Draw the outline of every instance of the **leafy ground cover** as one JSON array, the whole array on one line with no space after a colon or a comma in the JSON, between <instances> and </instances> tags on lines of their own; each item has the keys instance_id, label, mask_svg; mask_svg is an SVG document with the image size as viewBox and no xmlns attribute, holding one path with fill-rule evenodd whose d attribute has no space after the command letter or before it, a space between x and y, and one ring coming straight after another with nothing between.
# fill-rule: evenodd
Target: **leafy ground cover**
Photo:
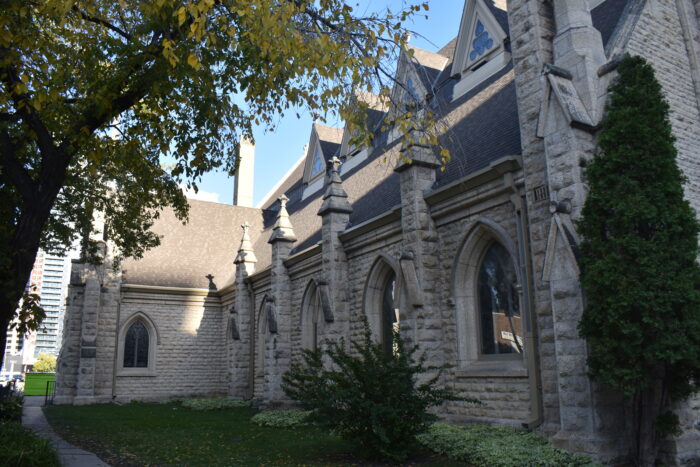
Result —
<instances>
[{"instance_id":1,"label":"leafy ground cover","mask_svg":"<svg viewBox=\"0 0 700 467\"><path fill-rule=\"evenodd\" d=\"M250 420L258 411L247 407L237 407L210 411L192 410L177 403L160 404L134 403L125 405L110 404L87 406L52 406L45 409L46 416L53 428L68 441L93 452L112 465L119 467L151 465L166 466L249 466L253 465L298 466L331 466L338 465L379 466L384 464L372 463L355 452L351 444L313 426L296 427L292 429L266 427L255 424ZM405 465L436 466L466 466L467 464L427 454L419 458L410 459Z\"/></svg>"},{"instance_id":2,"label":"leafy ground cover","mask_svg":"<svg viewBox=\"0 0 700 467\"><path fill-rule=\"evenodd\" d=\"M515 428L478 425L458 426L445 423L434 423L426 433L418 435L419 442L435 451L453 458L469 462L479 466L490 467L598 467L600 466L584 454L575 454L554 447L548 441L536 434Z\"/></svg>"}]
</instances>

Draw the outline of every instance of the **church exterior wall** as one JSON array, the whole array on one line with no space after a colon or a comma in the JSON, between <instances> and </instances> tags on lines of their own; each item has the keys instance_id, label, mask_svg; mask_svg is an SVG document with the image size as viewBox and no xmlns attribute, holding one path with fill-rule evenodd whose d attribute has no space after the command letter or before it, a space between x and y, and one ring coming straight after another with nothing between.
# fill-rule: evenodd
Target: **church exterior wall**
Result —
<instances>
[{"instance_id":1,"label":"church exterior wall","mask_svg":"<svg viewBox=\"0 0 700 467\"><path fill-rule=\"evenodd\" d=\"M115 392L116 399L158 400L178 396L226 395L227 373L226 369L224 340L226 317L218 297L207 297L206 292L187 294L152 293L126 288L122 293L119 328L123 328L124 324L136 313L142 313L152 320L158 335L156 359L153 375L145 376L126 376L119 369L121 363L117 361L117 374Z\"/></svg>"},{"instance_id":2,"label":"church exterior wall","mask_svg":"<svg viewBox=\"0 0 700 467\"><path fill-rule=\"evenodd\" d=\"M337 166L329 179L319 216L322 220L321 243L294 253L293 216L289 217L282 202L271 241L271 265L255 272L255 253L242 247L236 260L236 283L223 292L159 290L120 284L117 275L98 285L99 275L82 266L70 293L58 383L60 402L75 403L116 399L154 399L175 396L223 394L261 404L290 404L280 388L282 374L298 359L305 344L304 303L306 291L322 287L330 304L318 322L318 339L359 339L365 318L376 327L378 312L370 299L377 294L380 269L392 268L397 275L402 336L427 353L429 365L449 365L440 382L484 404L448 403L436 411L447 420L530 427L551 438L558 446L594 454L607 462L624 461L628 443L624 436L624 403L620 395L589 380L586 365L587 347L576 331L585 300L578 278L575 225L587 193L584 166L596 151L596 133L615 65L598 68L621 51L644 56L652 63L669 102L680 167L689 179L685 196L700 214L700 107L698 103L700 32L691 0L634 0L626 18L611 42L613 50L604 51L599 32L586 25L583 0L508 0L510 34L522 152L493 161L488 168L434 190L436 160L429 150L405 142L391 150L415 150L413 165L396 164L400 176L401 204L362 224L348 227L349 207ZM533 326L525 332L524 358L494 362L473 351L478 332L471 317L476 313L474 277L464 271L479 264L481 253L492 239L504 244L517 267L523 320ZM159 336L154 373L148 376L117 376L112 388L116 335L137 312L148 316ZM700 457L700 397L677 406L684 432L665 446L668 463L690 465ZM558 77L578 93L578 105L596 118L593 125L573 125L548 86L553 63ZM576 27L555 29L554 16L564 22L569 8L584 20ZM583 39L567 47L567 34L580 34Z\"/></svg>"},{"instance_id":3,"label":"church exterior wall","mask_svg":"<svg viewBox=\"0 0 700 467\"><path fill-rule=\"evenodd\" d=\"M648 1L630 37L625 50L632 55L643 56L652 64L670 108L670 119L673 133L676 139L675 146L678 152L677 163L687 178L685 196L700 219L700 105L697 92L700 77L696 64L700 56L698 20L691 2L684 0L656 0ZM697 428L700 417L700 396L696 395L690 400L677 405L676 412L679 416L682 434L674 440L666 443L666 461L693 462L700 458L700 433Z\"/></svg>"}]
</instances>

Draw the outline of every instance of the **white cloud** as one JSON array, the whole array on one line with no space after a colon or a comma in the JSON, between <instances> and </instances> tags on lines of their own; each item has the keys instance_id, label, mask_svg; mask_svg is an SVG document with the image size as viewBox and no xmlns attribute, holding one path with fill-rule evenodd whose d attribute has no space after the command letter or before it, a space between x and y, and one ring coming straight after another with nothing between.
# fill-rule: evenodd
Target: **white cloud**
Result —
<instances>
[{"instance_id":1,"label":"white cloud","mask_svg":"<svg viewBox=\"0 0 700 467\"><path fill-rule=\"evenodd\" d=\"M204 191L200 189L197 193L191 188L187 188L185 185L181 184L180 187L185 195L189 199L195 199L205 201L215 202L219 202L219 194L217 193Z\"/></svg>"}]
</instances>

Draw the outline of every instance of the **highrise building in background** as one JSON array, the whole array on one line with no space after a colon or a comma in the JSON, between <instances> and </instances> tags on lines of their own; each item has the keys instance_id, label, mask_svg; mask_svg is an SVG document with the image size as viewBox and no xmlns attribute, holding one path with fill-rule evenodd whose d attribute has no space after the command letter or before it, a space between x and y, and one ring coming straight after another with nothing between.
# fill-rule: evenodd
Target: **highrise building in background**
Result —
<instances>
[{"instance_id":1,"label":"highrise building in background","mask_svg":"<svg viewBox=\"0 0 700 467\"><path fill-rule=\"evenodd\" d=\"M2 376L17 374L26 371L29 366L34 364L37 356L41 353L49 353L57 356L60 348L65 308L65 301L70 274L70 257L52 255L40 250L37 255L27 288L40 297L40 303L46 312L46 316L38 332L24 336L20 335L13 329L8 332L8 336L2 370Z\"/></svg>"},{"instance_id":2,"label":"highrise building in background","mask_svg":"<svg viewBox=\"0 0 700 467\"><path fill-rule=\"evenodd\" d=\"M58 355L61 343L63 320L65 309L65 300L70 274L70 257L50 255L40 250L35 263L30 282L37 285L36 293L40 296L40 303L46 312L46 316L36 336L36 344L34 352L34 357L41 353L50 353L54 355Z\"/></svg>"}]
</instances>

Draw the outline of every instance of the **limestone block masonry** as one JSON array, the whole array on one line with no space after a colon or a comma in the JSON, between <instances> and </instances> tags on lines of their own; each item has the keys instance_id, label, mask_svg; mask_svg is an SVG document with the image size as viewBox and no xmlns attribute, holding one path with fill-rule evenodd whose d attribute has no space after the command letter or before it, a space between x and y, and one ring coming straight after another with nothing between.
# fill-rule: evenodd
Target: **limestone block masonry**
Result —
<instances>
[{"instance_id":1,"label":"limestone block masonry","mask_svg":"<svg viewBox=\"0 0 700 467\"><path fill-rule=\"evenodd\" d=\"M430 365L445 366L440 383L484 404L449 402L435 411L444 419L460 423L471 422L526 427L573 451L586 452L607 464L625 463L630 445L625 436L624 402L619 394L596 384L587 377L587 347L576 331L585 300L579 281L576 224L587 194L584 166L595 153L609 85L616 78L615 58L625 53L644 56L654 67L670 106L679 165L688 179L684 193L696 212L700 214L700 0L507 0L507 26L502 1L476 0L478 8L465 7L463 23L474 24L476 12L492 15L509 37L499 47L510 56L508 66L451 103L448 91L437 104L447 106L448 137L458 139L471 132L489 133L495 148L505 136L505 128L459 127L493 100L513 108L490 108L489 113L512 116L515 144L478 167L444 181L435 152L421 131L383 143L354 155L338 150L338 157L328 160L322 189L303 198L303 176L311 167L296 166L261 209L227 206L226 216L246 215L226 232L241 242L224 251L204 232L185 231L202 237L210 250L226 257L228 281L222 290L130 283L125 272L111 269L107 247L104 266L73 264L57 379L57 403L76 404L116 401L163 399L174 396L226 395L262 406L291 405L281 388L282 377L305 349L332 340L359 338L366 321L378 342L387 337L393 310L401 334L410 343L416 343ZM487 251L498 243L513 263L508 285L523 335L490 328L482 322L504 311L488 311L480 288ZM665 442L661 460L668 465L700 465L700 397L677 405L683 433ZM138 320L149 330L149 363L143 368L124 366L125 333ZM422 60L449 65L436 76L435 89L476 69L451 70L454 51L447 47L440 55L420 50L406 66L420 68ZM511 341L518 351L494 355L484 351L480 341L491 334ZM466 148L474 162L490 147ZM342 131L326 127L328 138L342 141ZM616 16L591 15L590 5Z\"/></svg>"}]
</instances>

